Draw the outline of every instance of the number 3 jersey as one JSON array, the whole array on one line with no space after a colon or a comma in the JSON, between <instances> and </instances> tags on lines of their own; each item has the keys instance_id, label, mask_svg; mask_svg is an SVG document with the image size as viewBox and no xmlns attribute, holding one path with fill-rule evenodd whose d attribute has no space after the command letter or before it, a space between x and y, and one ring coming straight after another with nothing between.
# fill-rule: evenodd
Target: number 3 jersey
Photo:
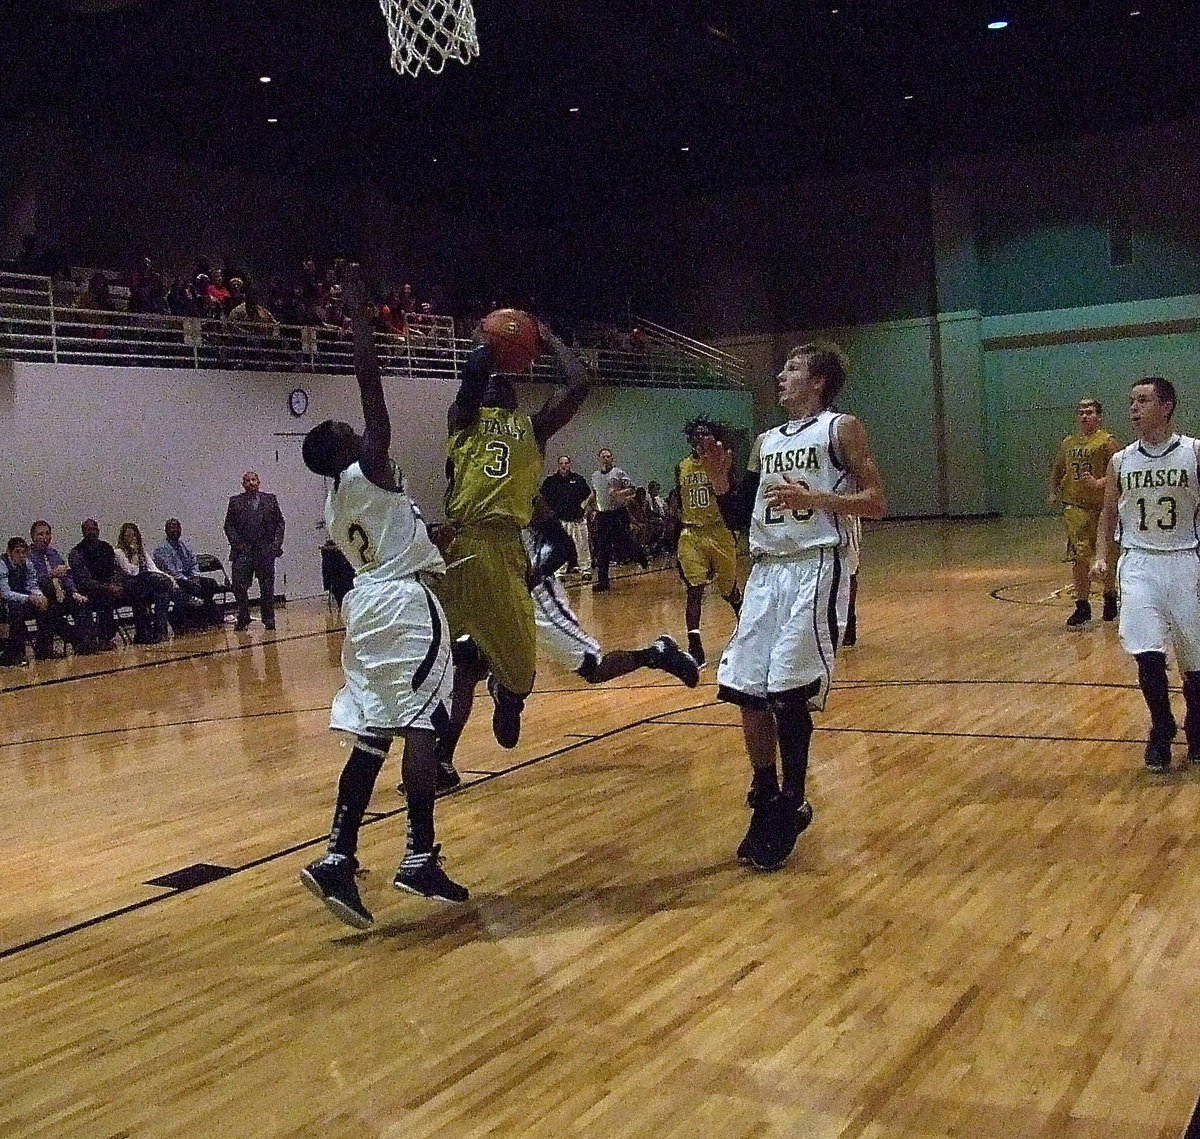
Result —
<instances>
[{"instance_id":1,"label":"number 3 jersey","mask_svg":"<svg viewBox=\"0 0 1200 1139\"><path fill-rule=\"evenodd\" d=\"M529 525L533 500L538 491L543 460L530 417L522 412L502 408L482 407L475 422L451 435L447 441L449 483L445 505L447 520L460 525L476 523L498 518L513 519L521 527Z\"/></svg>"},{"instance_id":2,"label":"number 3 jersey","mask_svg":"<svg viewBox=\"0 0 1200 1139\"><path fill-rule=\"evenodd\" d=\"M1162 444L1154 445L1136 440L1111 459L1119 487L1117 541L1123 548L1156 551L1196 550L1200 544L1197 517L1200 501L1197 483L1196 439L1181 435L1173 435Z\"/></svg>"},{"instance_id":3,"label":"number 3 jersey","mask_svg":"<svg viewBox=\"0 0 1200 1139\"><path fill-rule=\"evenodd\" d=\"M424 521L406 492L385 490L372 483L362 471L360 464L354 463L342 473L327 493L325 518L328 533L356 570L355 586L361 583L381 584L410 577L420 571L445 572L445 564L440 553L429 537ZM402 485L402 478L397 471L396 482Z\"/></svg>"},{"instance_id":4,"label":"number 3 jersey","mask_svg":"<svg viewBox=\"0 0 1200 1139\"><path fill-rule=\"evenodd\" d=\"M758 436L747 467L760 474L749 534L751 554L755 556L787 556L822 547L837 547L849 543L848 520L840 520L840 516L821 510L790 510L766 505L765 492L786 480L801 483L815 492L844 493L851 489L849 473L843 468L834 448L834 433L841 413L825 410L813 417L791 421Z\"/></svg>"}]
</instances>

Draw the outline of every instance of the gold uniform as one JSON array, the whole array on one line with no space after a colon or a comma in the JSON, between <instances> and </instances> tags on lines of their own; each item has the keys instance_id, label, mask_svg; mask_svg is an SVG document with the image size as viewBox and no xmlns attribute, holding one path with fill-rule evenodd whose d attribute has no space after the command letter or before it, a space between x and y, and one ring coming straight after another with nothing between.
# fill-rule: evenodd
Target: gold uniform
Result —
<instances>
[{"instance_id":1,"label":"gold uniform","mask_svg":"<svg viewBox=\"0 0 1200 1139\"><path fill-rule=\"evenodd\" d=\"M536 658L536 624L526 576L528 563L520 532L529 523L541 473L542 457L530 417L522 412L484 406L470 425L452 434L447 441L449 484L446 496L446 517L459 530L445 555L450 568L437 587L454 639L469 634L490 663L495 679L512 693L522 698L532 690Z\"/></svg>"},{"instance_id":2,"label":"gold uniform","mask_svg":"<svg viewBox=\"0 0 1200 1139\"><path fill-rule=\"evenodd\" d=\"M1084 481L1085 477L1101 478L1106 470L1114 437L1102 427L1089 436L1071 435L1064 439L1060 447L1059 458L1064 474L1058 489L1059 497L1064 505L1064 523L1067 534L1068 556L1073 561L1090 560L1095 554L1096 533L1105 492L1093 488Z\"/></svg>"},{"instance_id":3,"label":"gold uniform","mask_svg":"<svg viewBox=\"0 0 1200 1139\"><path fill-rule=\"evenodd\" d=\"M709 477L699 460L689 455L678 464L676 474L680 496L682 528L678 544L678 562L681 574L689 586L703 586L711 577L721 596L728 596L736 586L736 551L734 538L721 515Z\"/></svg>"}]
</instances>

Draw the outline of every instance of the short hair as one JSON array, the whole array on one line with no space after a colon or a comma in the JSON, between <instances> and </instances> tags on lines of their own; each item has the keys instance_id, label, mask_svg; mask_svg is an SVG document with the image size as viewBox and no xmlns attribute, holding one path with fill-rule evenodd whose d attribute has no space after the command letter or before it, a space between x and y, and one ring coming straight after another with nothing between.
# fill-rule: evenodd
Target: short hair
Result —
<instances>
[{"instance_id":1,"label":"short hair","mask_svg":"<svg viewBox=\"0 0 1200 1139\"><path fill-rule=\"evenodd\" d=\"M824 381L822 397L825 406L831 406L846 383L850 368L847 356L839 346L829 341L812 341L797 345L789 351L786 358L803 357L808 360L810 374L821 376Z\"/></svg>"},{"instance_id":2,"label":"short hair","mask_svg":"<svg viewBox=\"0 0 1200 1139\"><path fill-rule=\"evenodd\" d=\"M1077 411L1088 407L1093 407L1098 415L1103 415L1103 408L1101 402L1097 399L1093 397L1085 397L1080 399L1077 405Z\"/></svg>"},{"instance_id":3,"label":"short hair","mask_svg":"<svg viewBox=\"0 0 1200 1139\"><path fill-rule=\"evenodd\" d=\"M313 427L305 436L302 446L302 459L308 469L324 477L335 478L346 468L337 466L337 458L340 447L336 421L328 419Z\"/></svg>"},{"instance_id":4,"label":"short hair","mask_svg":"<svg viewBox=\"0 0 1200 1139\"><path fill-rule=\"evenodd\" d=\"M683 430L689 444L693 443L697 433L703 432L711 435L720 442L725 443L729 435L729 425L719 420L712 420L703 414L686 422Z\"/></svg>"},{"instance_id":5,"label":"short hair","mask_svg":"<svg viewBox=\"0 0 1200 1139\"><path fill-rule=\"evenodd\" d=\"M44 526L52 532L52 528L46 520L39 519L33 522L30 528L30 538L32 539L35 531L40 527Z\"/></svg>"},{"instance_id":6,"label":"short hair","mask_svg":"<svg viewBox=\"0 0 1200 1139\"><path fill-rule=\"evenodd\" d=\"M1169 403L1171 408L1168 417L1173 416L1177 406L1177 397L1176 390L1173 384L1165 378L1157 376L1150 376L1135 381L1130 388L1145 385L1152 386L1160 402Z\"/></svg>"},{"instance_id":7,"label":"short hair","mask_svg":"<svg viewBox=\"0 0 1200 1139\"><path fill-rule=\"evenodd\" d=\"M11 554L15 551L21 549L28 549L28 542L23 538L19 536L14 536L9 539L7 545L7 553Z\"/></svg>"}]
</instances>

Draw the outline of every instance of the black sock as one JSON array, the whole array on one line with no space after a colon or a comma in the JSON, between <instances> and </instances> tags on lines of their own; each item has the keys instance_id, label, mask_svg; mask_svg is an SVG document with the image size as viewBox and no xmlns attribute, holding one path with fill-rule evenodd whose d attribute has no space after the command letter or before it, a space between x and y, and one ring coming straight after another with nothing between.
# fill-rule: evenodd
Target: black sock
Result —
<instances>
[{"instance_id":1,"label":"black sock","mask_svg":"<svg viewBox=\"0 0 1200 1139\"><path fill-rule=\"evenodd\" d=\"M775 715L782 772L782 792L799 800L804 800L810 742L813 731L813 722L805 697L801 695L776 706Z\"/></svg>"},{"instance_id":2,"label":"black sock","mask_svg":"<svg viewBox=\"0 0 1200 1139\"><path fill-rule=\"evenodd\" d=\"M329 839L329 853L353 856L357 849L359 832L364 815L369 803L375 782L382 768L391 741L360 737L346 762L339 781L338 792Z\"/></svg>"},{"instance_id":3,"label":"black sock","mask_svg":"<svg viewBox=\"0 0 1200 1139\"><path fill-rule=\"evenodd\" d=\"M1151 722L1151 734L1165 737L1170 735L1170 729L1174 723L1170 705L1166 671L1166 657L1164 653L1148 652L1136 654L1139 686L1150 712Z\"/></svg>"},{"instance_id":4,"label":"black sock","mask_svg":"<svg viewBox=\"0 0 1200 1139\"><path fill-rule=\"evenodd\" d=\"M772 764L768 767L754 767L752 777L752 790L763 792L771 796L778 794L779 788L776 765Z\"/></svg>"},{"instance_id":5,"label":"black sock","mask_svg":"<svg viewBox=\"0 0 1200 1139\"><path fill-rule=\"evenodd\" d=\"M1185 734L1190 752L1200 752L1200 671L1189 671L1184 673L1183 690L1186 704L1185 725Z\"/></svg>"},{"instance_id":6,"label":"black sock","mask_svg":"<svg viewBox=\"0 0 1200 1139\"><path fill-rule=\"evenodd\" d=\"M406 733L404 753L402 759L402 776L407 804L408 836L408 848L410 852L421 853L431 850L434 844L434 805L436 793L437 763L433 733L425 730L414 729Z\"/></svg>"}]
</instances>

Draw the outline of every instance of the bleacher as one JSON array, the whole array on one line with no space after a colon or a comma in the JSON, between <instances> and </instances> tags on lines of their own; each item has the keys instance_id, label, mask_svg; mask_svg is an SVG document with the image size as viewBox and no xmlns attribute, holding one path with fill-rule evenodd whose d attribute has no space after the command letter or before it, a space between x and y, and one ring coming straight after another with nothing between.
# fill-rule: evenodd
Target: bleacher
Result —
<instances>
[{"instance_id":1,"label":"bleacher","mask_svg":"<svg viewBox=\"0 0 1200 1139\"><path fill-rule=\"evenodd\" d=\"M255 334L225 321L127 312L128 288L111 287L118 308L103 311L74 307L79 285L30 274L0 271L0 358L43 363L210 369L244 368L261 371L348 374L354 372L350 335L324 329L280 324L269 333ZM580 352L597 374L598 383L624 387L745 388L745 372L738 358L649 322L640 322L645 341L638 350L586 348ZM408 336L375 334L385 376L454 377L472 342L459 335L451 316L407 314ZM534 365L531 379L553 383L559 374L556 362L545 356Z\"/></svg>"}]
</instances>

